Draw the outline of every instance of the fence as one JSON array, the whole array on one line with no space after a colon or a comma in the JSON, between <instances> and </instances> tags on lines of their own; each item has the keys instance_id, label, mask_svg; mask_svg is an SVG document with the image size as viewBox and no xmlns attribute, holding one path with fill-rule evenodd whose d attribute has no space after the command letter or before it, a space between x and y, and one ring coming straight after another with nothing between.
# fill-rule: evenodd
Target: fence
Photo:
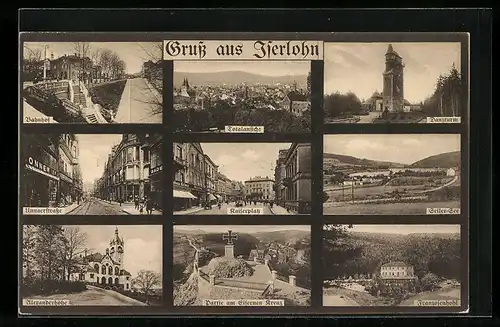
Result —
<instances>
[{"instance_id":1,"label":"fence","mask_svg":"<svg viewBox=\"0 0 500 327\"><path fill-rule=\"evenodd\" d=\"M266 283L262 283L246 281L239 281L228 279L219 278L215 280L215 285L220 286L225 286L229 287L242 288L252 290L256 290L263 291L267 288L268 284Z\"/></svg>"},{"instance_id":2,"label":"fence","mask_svg":"<svg viewBox=\"0 0 500 327\"><path fill-rule=\"evenodd\" d=\"M210 278L208 274L204 273L202 270L198 270L199 272L200 277L201 277L208 282L210 282Z\"/></svg>"}]
</instances>

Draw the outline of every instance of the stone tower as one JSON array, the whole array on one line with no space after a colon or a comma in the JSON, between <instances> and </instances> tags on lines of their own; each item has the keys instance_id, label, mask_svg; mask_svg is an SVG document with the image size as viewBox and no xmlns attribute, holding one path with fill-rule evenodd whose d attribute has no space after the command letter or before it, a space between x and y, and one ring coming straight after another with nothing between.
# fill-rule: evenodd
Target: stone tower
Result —
<instances>
[{"instance_id":1,"label":"stone tower","mask_svg":"<svg viewBox=\"0 0 500 327\"><path fill-rule=\"evenodd\" d=\"M110 257L118 264L120 265L120 269L123 269L124 244L124 242L122 238L121 239L118 232L118 228L116 228L115 231L114 236L111 240L110 242L109 253Z\"/></svg>"},{"instance_id":2,"label":"stone tower","mask_svg":"<svg viewBox=\"0 0 500 327\"><path fill-rule=\"evenodd\" d=\"M391 44L389 44L385 57L385 70L383 73L383 108L384 112L386 109L390 112L394 112L403 111L404 107L404 75L403 77L404 66L402 58L393 48Z\"/></svg>"}]
</instances>

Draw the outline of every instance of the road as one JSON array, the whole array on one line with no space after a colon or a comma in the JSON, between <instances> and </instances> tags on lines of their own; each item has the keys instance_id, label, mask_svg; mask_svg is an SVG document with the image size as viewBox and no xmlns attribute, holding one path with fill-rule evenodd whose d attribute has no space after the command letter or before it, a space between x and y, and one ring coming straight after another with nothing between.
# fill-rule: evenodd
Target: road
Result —
<instances>
[{"instance_id":1,"label":"road","mask_svg":"<svg viewBox=\"0 0 500 327\"><path fill-rule=\"evenodd\" d=\"M228 213L228 209L231 208L236 208L235 204L230 203L232 204L223 204L220 209L216 206L215 206L211 209L207 210L203 210L193 213L193 215L227 215ZM272 215L274 214L270 211L269 206L261 204L253 205L246 204L248 205L243 208L263 208L264 210L264 215ZM244 207L240 207L238 208L242 208Z\"/></svg>"},{"instance_id":2,"label":"road","mask_svg":"<svg viewBox=\"0 0 500 327\"><path fill-rule=\"evenodd\" d=\"M135 78L133 79L128 79L124 88L116 114L115 121L119 123L162 123L162 105L161 100L149 86L144 78Z\"/></svg>"},{"instance_id":3,"label":"road","mask_svg":"<svg viewBox=\"0 0 500 327\"><path fill-rule=\"evenodd\" d=\"M372 123L374 119L379 117L380 113L381 112L369 112L368 115L360 115L356 117L358 117L361 119L356 123Z\"/></svg>"},{"instance_id":4,"label":"road","mask_svg":"<svg viewBox=\"0 0 500 327\"><path fill-rule=\"evenodd\" d=\"M323 298L323 306L342 306L340 307L349 306L359 306L355 302L349 299L344 296L338 295L324 295Z\"/></svg>"},{"instance_id":5,"label":"road","mask_svg":"<svg viewBox=\"0 0 500 327\"><path fill-rule=\"evenodd\" d=\"M110 290L106 290L88 285L86 290L82 292L66 294L56 294L48 296L38 296L27 298L28 299L40 299L63 300L69 300L70 305L87 305L110 306L146 306L146 304L118 293Z\"/></svg>"},{"instance_id":6,"label":"road","mask_svg":"<svg viewBox=\"0 0 500 327\"><path fill-rule=\"evenodd\" d=\"M67 213L70 215L125 215L128 213L123 212L121 207L117 204L111 204L99 199L92 198L82 203L74 210Z\"/></svg>"}]
</instances>

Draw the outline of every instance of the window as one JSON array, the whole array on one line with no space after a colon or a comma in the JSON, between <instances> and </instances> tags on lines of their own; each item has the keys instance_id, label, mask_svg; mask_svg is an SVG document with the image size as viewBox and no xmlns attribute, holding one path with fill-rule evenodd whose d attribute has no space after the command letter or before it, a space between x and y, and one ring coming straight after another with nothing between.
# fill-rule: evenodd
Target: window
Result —
<instances>
[{"instance_id":1,"label":"window","mask_svg":"<svg viewBox=\"0 0 500 327\"><path fill-rule=\"evenodd\" d=\"M92 272L90 275L91 280L92 279L94 278L94 274Z\"/></svg>"}]
</instances>

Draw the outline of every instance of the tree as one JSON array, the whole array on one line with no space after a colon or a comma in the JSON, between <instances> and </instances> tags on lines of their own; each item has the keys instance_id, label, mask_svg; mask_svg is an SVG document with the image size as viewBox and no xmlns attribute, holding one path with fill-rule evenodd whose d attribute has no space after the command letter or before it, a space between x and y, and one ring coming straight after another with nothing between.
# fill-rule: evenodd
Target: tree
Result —
<instances>
[{"instance_id":1,"label":"tree","mask_svg":"<svg viewBox=\"0 0 500 327\"><path fill-rule=\"evenodd\" d=\"M90 68L89 65L90 63L88 62L90 55L91 47L90 43L86 42L74 42L73 45L75 52L80 59L80 63L81 67L82 75L79 79L83 80L87 74Z\"/></svg>"},{"instance_id":2,"label":"tree","mask_svg":"<svg viewBox=\"0 0 500 327\"><path fill-rule=\"evenodd\" d=\"M28 47L24 44L23 55L23 63L22 67L23 77L23 81L35 81L42 78L43 66L43 56L42 49L38 48L33 49Z\"/></svg>"},{"instance_id":3,"label":"tree","mask_svg":"<svg viewBox=\"0 0 500 327\"><path fill-rule=\"evenodd\" d=\"M39 277L42 280L61 280L64 276L64 271L62 263L63 257L63 253L62 253L64 237L63 232L63 227L59 225L39 225L37 229L37 240L35 250L36 263L40 273Z\"/></svg>"},{"instance_id":4,"label":"tree","mask_svg":"<svg viewBox=\"0 0 500 327\"><path fill-rule=\"evenodd\" d=\"M310 97L311 95L311 71L309 71L307 78L307 96Z\"/></svg>"},{"instance_id":5,"label":"tree","mask_svg":"<svg viewBox=\"0 0 500 327\"><path fill-rule=\"evenodd\" d=\"M432 273L428 273L422 277L420 281L420 287L422 291L433 291L437 289L440 281L438 276Z\"/></svg>"},{"instance_id":6,"label":"tree","mask_svg":"<svg viewBox=\"0 0 500 327\"><path fill-rule=\"evenodd\" d=\"M142 270L138 273L137 277L132 280L132 285L141 292L143 293L146 299L146 304L149 304L149 296L154 288L162 285L161 275L153 271L147 270Z\"/></svg>"},{"instance_id":7,"label":"tree","mask_svg":"<svg viewBox=\"0 0 500 327\"><path fill-rule=\"evenodd\" d=\"M350 92L346 94L342 94L338 92L325 96L324 101L324 110L325 116L333 118L342 116L343 115L348 115L357 114L361 109L361 102L357 96L354 93Z\"/></svg>"},{"instance_id":8,"label":"tree","mask_svg":"<svg viewBox=\"0 0 500 327\"><path fill-rule=\"evenodd\" d=\"M23 267L25 270L24 277L27 281L31 281L33 276L33 267L35 263L36 258L34 252L36 244L36 226L32 225L23 225L22 248L22 257Z\"/></svg>"},{"instance_id":9,"label":"tree","mask_svg":"<svg viewBox=\"0 0 500 327\"><path fill-rule=\"evenodd\" d=\"M76 263L76 256L84 250L86 245L87 237L87 233L82 233L79 227L66 227L64 230L64 246L63 250L64 258L64 267L66 272L67 280L69 280L74 267Z\"/></svg>"}]
</instances>

